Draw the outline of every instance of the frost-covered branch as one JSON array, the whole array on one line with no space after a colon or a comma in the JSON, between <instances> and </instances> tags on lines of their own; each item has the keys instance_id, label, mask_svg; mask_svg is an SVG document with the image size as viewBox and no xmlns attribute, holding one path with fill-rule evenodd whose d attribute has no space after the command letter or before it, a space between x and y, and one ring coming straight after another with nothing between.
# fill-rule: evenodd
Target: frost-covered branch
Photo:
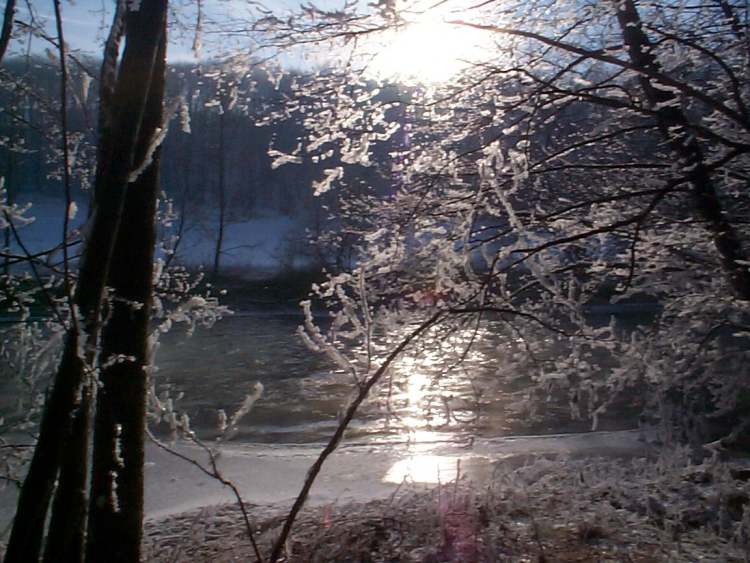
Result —
<instances>
[{"instance_id":1,"label":"frost-covered branch","mask_svg":"<svg viewBox=\"0 0 750 563\"><path fill-rule=\"evenodd\" d=\"M290 511L271 552L269 562L275 563L281 556L288 536L299 512L304 505L310 490L325 461L337 448L349 424L355 416L360 405L367 397L372 389L380 380L392 364L410 344L439 320L443 313L439 311L432 315L404 338L399 343L388 355L376 371L365 380L348 406L334 433L329 440L327 444L307 473L303 486Z\"/></svg>"}]
</instances>

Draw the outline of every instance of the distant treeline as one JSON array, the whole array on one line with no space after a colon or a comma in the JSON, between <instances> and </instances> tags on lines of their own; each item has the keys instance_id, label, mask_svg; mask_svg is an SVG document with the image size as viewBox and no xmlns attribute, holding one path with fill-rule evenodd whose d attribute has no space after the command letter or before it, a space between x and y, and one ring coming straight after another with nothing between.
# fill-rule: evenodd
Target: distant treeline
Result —
<instances>
[{"instance_id":1,"label":"distant treeline","mask_svg":"<svg viewBox=\"0 0 750 563\"><path fill-rule=\"evenodd\" d=\"M337 206L330 196L315 199L311 188L312 182L321 178L325 169L339 164L336 155L324 162L313 162L304 152L305 131L299 114L283 112L284 104L294 99L297 89L292 84L309 79L305 75L290 72L274 82L263 70L252 70L231 77L225 74L227 65L172 65L168 71L168 109L174 112L162 149L162 190L192 213L214 210L219 199L220 167L223 158L225 200L230 220L261 214L277 214L291 216L312 224L321 220L322 209ZM37 195L61 195L59 71L56 62L35 57L6 60L0 72L0 170L11 199L32 199ZM85 59L70 67L71 79L68 113L71 149L75 157L74 188L83 198L95 168L94 144L97 120L97 97L99 60ZM376 166L343 165L358 167L356 174L347 174L350 190L383 192L389 191L389 176ZM296 163L273 169L269 148L290 154L301 145ZM380 147L374 153L385 157L389 147ZM184 117L189 114L189 132ZM223 110L223 126L219 117Z\"/></svg>"}]
</instances>

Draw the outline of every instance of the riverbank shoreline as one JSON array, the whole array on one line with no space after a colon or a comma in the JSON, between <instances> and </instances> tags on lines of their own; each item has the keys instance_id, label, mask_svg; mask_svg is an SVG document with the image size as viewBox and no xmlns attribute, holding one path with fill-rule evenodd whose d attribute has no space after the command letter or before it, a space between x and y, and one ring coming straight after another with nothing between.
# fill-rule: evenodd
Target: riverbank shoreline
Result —
<instances>
[{"instance_id":1,"label":"riverbank shoreline","mask_svg":"<svg viewBox=\"0 0 750 563\"><path fill-rule=\"evenodd\" d=\"M432 485L453 480L458 475L480 484L491 481L495 473L509 467L517 467L537 458L558 459L594 458L625 459L654 457L658 451L638 430L509 437L431 442L343 443L326 462L310 493L309 505L322 505L330 503L365 502L387 498L405 481L417 484ZM229 442L224 444L206 444L217 452L217 466L223 477L233 482L244 498L258 505L291 505L302 485L306 473L321 451L323 444L283 444L277 445ZM192 464L152 444L148 444L145 472L145 509L147 518L156 519L235 500L230 490ZM208 469L209 459L205 449L189 442L179 441L170 446L180 456L190 458Z\"/></svg>"},{"instance_id":2,"label":"riverbank shoreline","mask_svg":"<svg viewBox=\"0 0 750 563\"><path fill-rule=\"evenodd\" d=\"M503 438L430 442L343 443L324 465L308 499L309 506L378 500L389 497L404 480L419 484L431 485L455 479L459 465L461 475L478 483L487 482L499 466L509 463L519 465L534 457L629 457L653 455L653 447L641 440L638 431L619 431L552 435L507 437ZM222 444L206 443L217 451L217 467L224 477L235 484L243 498L256 505L278 507L290 506L300 489L307 471L321 451L323 444L268 444L228 442ZM146 443L146 452L144 501L146 519L156 520L236 501L231 491L197 467L151 443ZM0 529L7 528L14 514L18 492L16 487L7 486L0 490ZM203 448L180 439L174 444L166 444L177 453L208 469L210 459Z\"/></svg>"},{"instance_id":3,"label":"riverbank shoreline","mask_svg":"<svg viewBox=\"0 0 750 563\"><path fill-rule=\"evenodd\" d=\"M287 562L388 561L431 563L465 561L644 562L681 561L738 562L750 559L750 459L710 460L695 466L687 450L662 448L636 430L577 434L478 439L471 442L343 445L325 464L288 543ZM246 527L231 491L193 465L149 443L146 468L144 561L205 563L255 560ZM241 491L261 553L266 557L310 465L318 454L320 445L229 444L218 449L217 468ZM179 442L169 447L203 465L208 461L205 451L194 444ZM4 490L1 505L8 508L16 503Z\"/></svg>"},{"instance_id":4,"label":"riverbank shoreline","mask_svg":"<svg viewBox=\"0 0 750 563\"><path fill-rule=\"evenodd\" d=\"M723 562L746 561L750 551L750 490L747 467L721 463L691 465L684 452L676 450L658 459L582 457L576 459L537 457L522 464L504 463L482 484L460 472L457 479L436 484L404 482L385 498L356 501L313 503L303 510L289 540L285 562L377 561L426 562L554 561L558 562L613 561L621 562L702 561ZM206 562L251 561L255 559L243 519L236 505L223 504L147 520L144 544L144 560ZM284 507L278 504L247 506L261 554L266 557L285 517Z\"/></svg>"}]
</instances>

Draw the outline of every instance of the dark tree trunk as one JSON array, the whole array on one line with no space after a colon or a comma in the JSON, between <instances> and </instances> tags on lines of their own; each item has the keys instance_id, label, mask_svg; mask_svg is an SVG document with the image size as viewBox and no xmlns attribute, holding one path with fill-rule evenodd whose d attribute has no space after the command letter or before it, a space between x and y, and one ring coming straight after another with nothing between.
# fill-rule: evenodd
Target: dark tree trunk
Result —
<instances>
[{"instance_id":1,"label":"dark tree trunk","mask_svg":"<svg viewBox=\"0 0 750 563\"><path fill-rule=\"evenodd\" d=\"M45 563L81 563L83 559L83 544L85 535L86 491L89 464L88 453L91 401L91 381L84 377L79 405L73 415L70 440L62 455L44 556ZM66 296L71 296L71 287L67 243L69 227L68 211L72 200L71 195L70 160L68 140L68 120L67 93L68 83L67 56L62 23L61 0L53 0L60 62L60 96L63 178L65 197L65 214L61 239L63 246L63 283Z\"/></svg>"},{"instance_id":2,"label":"dark tree trunk","mask_svg":"<svg viewBox=\"0 0 750 563\"><path fill-rule=\"evenodd\" d=\"M219 116L218 162L219 165L218 178L219 221L215 253L213 271L214 276L218 275L220 268L220 261L222 252L225 224L226 204L225 181L225 148L224 144L225 128L225 115L226 111L223 106Z\"/></svg>"},{"instance_id":3,"label":"dark tree trunk","mask_svg":"<svg viewBox=\"0 0 750 563\"><path fill-rule=\"evenodd\" d=\"M10 41L14 21L16 0L7 0L4 12L4 16L2 28L0 32L0 64L2 61Z\"/></svg>"},{"instance_id":4,"label":"dark tree trunk","mask_svg":"<svg viewBox=\"0 0 750 563\"><path fill-rule=\"evenodd\" d=\"M679 105L679 101L671 90L656 88L648 76L640 74L640 84L649 105L655 108L659 127L670 148L679 160L692 188L694 210L697 216L706 223L727 276L737 297L743 300L750 300L750 272L745 264L746 259L739 235L725 213L714 183L706 164L702 147L692 132L689 120ZM661 72L660 66L653 53L652 45L643 30L641 19L633 0L616 0L617 16L632 65L635 69L655 73Z\"/></svg>"},{"instance_id":5,"label":"dark tree trunk","mask_svg":"<svg viewBox=\"0 0 750 563\"><path fill-rule=\"evenodd\" d=\"M159 153L158 148L150 164L128 190L120 229L110 271L112 301L110 317L102 332L102 369L96 410L90 506L89 510L87 560L92 562L133 563L140 561L143 513L143 476L146 409L149 325L152 297L153 258L156 234L155 229L156 202L159 185ZM137 162L147 158L146 151L162 124L166 44L166 28L161 37L161 49L154 68L148 102L141 129Z\"/></svg>"},{"instance_id":6,"label":"dark tree trunk","mask_svg":"<svg viewBox=\"0 0 750 563\"><path fill-rule=\"evenodd\" d=\"M71 435L71 416L76 409L84 370L83 362L78 353L79 343L79 334L72 329L68 334L59 368L56 375L54 385L46 403L41 422L39 437L30 466L22 487L4 563L23 563L37 561L42 548L44 529L48 508L57 476L62 453Z\"/></svg>"},{"instance_id":7,"label":"dark tree trunk","mask_svg":"<svg viewBox=\"0 0 750 563\"><path fill-rule=\"evenodd\" d=\"M718 4L729 25L730 25L737 39L746 43L748 42L748 36L746 28L745 30L737 15L733 6L726 0L719 0Z\"/></svg>"},{"instance_id":8,"label":"dark tree trunk","mask_svg":"<svg viewBox=\"0 0 750 563\"><path fill-rule=\"evenodd\" d=\"M62 358L42 416L38 442L22 489L5 559L6 563L37 562L41 550L46 518L54 485L65 449L69 447L72 433L72 415L80 401L82 388L86 375L86 364L91 362L97 345L100 313L105 285L122 212L128 178L133 166L135 150L154 65L159 49L166 9L167 0L154 0L141 3L141 10L128 12L127 40L113 98L112 127L100 140L92 224L81 265L75 299L85 331L84 338L74 326L67 335Z\"/></svg>"},{"instance_id":9,"label":"dark tree trunk","mask_svg":"<svg viewBox=\"0 0 750 563\"><path fill-rule=\"evenodd\" d=\"M87 382L82 392L81 403L73 415L71 438L62 456L58 482L55 492L48 534L43 559L44 563L80 563L83 559L83 550L85 534L85 512L87 501L88 453L92 386Z\"/></svg>"}]
</instances>

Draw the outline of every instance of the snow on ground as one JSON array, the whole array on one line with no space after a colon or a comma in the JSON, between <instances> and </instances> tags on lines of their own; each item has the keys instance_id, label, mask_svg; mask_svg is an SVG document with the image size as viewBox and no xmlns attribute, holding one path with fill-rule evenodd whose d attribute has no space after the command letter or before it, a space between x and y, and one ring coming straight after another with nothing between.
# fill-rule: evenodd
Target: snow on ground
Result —
<instances>
[{"instance_id":1,"label":"snow on ground","mask_svg":"<svg viewBox=\"0 0 750 563\"><path fill-rule=\"evenodd\" d=\"M654 449L642 440L639 431L618 431L487 439L478 439L471 442L391 444L387 445L343 445L325 465L311 493L311 503L318 505L334 502L363 501L387 497L405 481L431 486L454 479L460 466L460 473L478 483L485 483L491 479L496 464L501 461L515 465L537 455L563 458L602 457L623 459L651 455ZM288 504L298 492L307 471L322 448L321 444L227 444L219 446L221 453L218 465L224 476L233 481L247 500L262 504ZM230 491L185 462L149 444L146 471L146 512L150 518L162 518L168 515L233 501ZM208 458L201 449L188 443L178 443L175 447L180 453L206 464Z\"/></svg>"},{"instance_id":2,"label":"snow on ground","mask_svg":"<svg viewBox=\"0 0 750 563\"><path fill-rule=\"evenodd\" d=\"M291 217L275 215L265 215L257 217L229 222L225 227L221 265L224 273L259 276L272 275L288 270L303 269L311 264L304 228ZM19 227L18 231L28 251L33 253L56 247L61 242L65 206L62 197L34 196L32 208L24 215L35 219L30 223ZM176 262L191 268L210 270L213 266L218 224L216 218L200 218L188 217L182 241L178 245ZM88 213L88 202L82 198L77 198L75 205L77 209L75 217L71 220L69 229L72 234L85 223ZM176 228L176 221L170 230L162 230L165 239L173 235ZM11 246L13 252L20 253L22 249L13 242ZM27 198L22 200L21 205L30 202ZM58 253L52 260L61 258Z\"/></svg>"},{"instance_id":3,"label":"snow on ground","mask_svg":"<svg viewBox=\"0 0 750 563\"><path fill-rule=\"evenodd\" d=\"M465 451L457 481L457 470L430 482L407 477L385 489L383 478L372 480L389 461L390 455L340 450L327 468L329 480L318 483L288 542L286 562L387 561L434 563L518 561L577 562L746 562L750 553L750 469L742 461L692 463L687 451L649 448L631 433L595 433L601 446L615 445L628 451L591 451L585 446L588 435L548 437L559 444L540 443L532 436L513 443L479 444L483 454L494 453L477 461L473 447ZM234 505L221 505L192 510L147 521L144 545L148 561L185 561L204 562L252 560L252 551L241 515ZM250 520L263 555L268 553L281 525L286 503L268 504L268 497L245 495L246 502L261 504L250 506ZM244 463L247 481L268 479L256 469L274 461L254 454ZM303 465L305 454L299 451L291 455L291 466ZM287 460L290 452L277 452Z\"/></svg>"},{"instance_id":4,"label":"snow on ground","mask_svg":"<svg viewBox=\"0 0 750 563\"><path fill-rule=\"evenodd\" d=\"M34 253L53 248L61 243L64 218L65 205L62 197L54 198L48 196L35 197L31 206L24 216L34 220L24 226L17 226L18 233L29 252ZM88 212L88 206L86 200L78 199L75 202L76 211L69 224L69 232L79 229L86 220ZM29 198L24 198L17 205L22 206L30 203ZM15 253L20 250L15 241L11 246Z\"/></svg>"},{"instance_id":5,"label":"snow on ground","mask_svg":"<svg viewBox=\"0 0 750 563\"><path fill-rule=\"evenodd\" d=\"M565 458L601 456L623 458L648 455L652 450L636 431L618 431L474 440L470 442L349 445L343 444L326 463L311 492L310 504L322 505L334 502L366 501L387 498L405 481L419 484L425 489L455 478L460 466L460 473L478 483L485 483L492 479L498 461L515 465L535 456L547 456ZM219 446L218 468L226 478L232 481L249 502L280 507L289 504L299 491L307 471L320 452L323 444L261 444L228 442ZM205 507L234 501L230 491L192 465L147 442L145 476L145 511L148 518L159 519ZM15 488L0 489L0 530L11 519L16 500ZM208 457L202 449L188 442L181 441L172 446L177 452L208 467Z\"/></svg>"},{"instance_id":6,"label":"snow on ground","mask_svg":"<svg viewBox=\"0 0 750 563\"><path fill-rule=\"evenodd\" d=\"M274 274L285 269L302 269L310 263L306 255L305 230L290 217L273 215L230 222L225 227L221 263L223 270L232 273L262 273ZM177 261L190 267L202 267L207 270L213 265L218 225L218 221L204 221L190 223L177 250Z\"/></svg>"}]
</instances>

